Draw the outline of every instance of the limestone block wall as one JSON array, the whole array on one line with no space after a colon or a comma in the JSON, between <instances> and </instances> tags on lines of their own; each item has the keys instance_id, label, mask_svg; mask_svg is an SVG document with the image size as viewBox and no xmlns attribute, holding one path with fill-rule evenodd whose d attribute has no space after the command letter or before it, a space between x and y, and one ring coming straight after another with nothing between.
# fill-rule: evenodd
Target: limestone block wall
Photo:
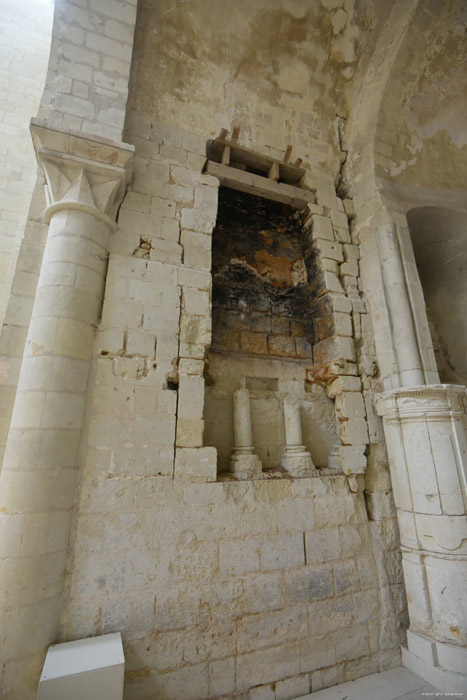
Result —
<instances>
[{"instance_id":1,"label":"limestone block wall","mask_svg":"<svg viewBox=\"0 0 467 700\"><path fill-rule=\"evenodd\" d=\"M118 229L112 236L102 319L98 329L89 383L80 479L76 500L59 635L62 640L122 630L126 657L126 698L151 698L157 692L170 698L290 698L399 663L399 643L406 616L395 518L377 417L362 436L357 423L372 381L371 328L366 325L366 308L356 291L357 277L341 278L354 295L355 309L339 280L336 259L329 262L336 323L346 314L357 329L349 335L333 335L316 353L320 370L311 381L310 405L319 412L325 405L331 428L318 450L337 440L337 426L355 426L359 437L343 438L341 464L350 475L364 470L365 440L372 443L368 450L370 481L337 473L299 479L286 478L239 481L218 478L216 448L206 444L204 433L205 362L211 342L211 274L209 264L211 237L217 214L217 180L201 173L205 158L206 138L132 112L128 116L126 140L136 144L134 180L119 212ZM331 218L319 206L313 223L317 248L324 251L329 236L334 236ZM354 272L359 250L346 237L347 271ZM275 368L286 382L287 369ZM350 440L363 440L355 452Z\"/></svg>"},{"instance_id":2,"label":"limestone block wall","mask_svg":"<svg viewBox=\"0 0 467 700\"><path fill-rule=\"evenodd\" d=\"M0 424L0 462L2 462L9 429L29 323L35 296L48 229L42 217L45 206L44 179L39 175L35 186L28 218L16 265L16 269L3 325L0 336L0 403L1 407Z\"/></svg>"},{"instance_id":3,"label":"limestone block wall","mask_svg":"<svg viewBox=\"0 0 467 700\"><path fill-rule=\"evenodd\" d=\"M35 182L37 166L28 129L30 118L36 115L45 82L50 46L53 12L53 3L42 0L26 0L20 3L10 0L3 0L0 4L0 52L2 65L0 73L1 96L0 109L0 327L3 321L29 205Z\"/></svg>"},{"instance_id":4,"label":"limestone block wall","mask_svg":"<svg viewBox=\"0 0 467 700\"><path fill-rule=\"evenodd\" d=\"M51 51L46 83L38 116L45 123L54 127L83 132L120 141L124 121L136 15L136 0L92 0L84 3L80 0L61 0L56 3Z\"/></svg>"},{"instance_id":5,"label":"limestone block wall","mask_svg":"<svg viewBox=\"0 0 467 700\"><path fill-rule=\"evenodd\" d=\"M69 598L62 617L62 638L70 638L122 629L126 659L126 698L151 698L156 693L168 698L290 698L399 663L399 621L405 602L392 519L384 520L383 567L372 553L372 532L368 522L362 493L350 494L345 476L276 481L230 482L197 485L174 483L171 479L140 474L117 465L103 482L98 479L104 467L88 465L84 477L68 585Z\"/></svg>"},{"instance_id":6,"label":"limestone block wall","mask_svg":"<svg viewBox=\"0 0 467 700\"><path fill-rule=\"evenodd\" d=\"M241 99L231 94L218 111L219 78L235 71L215 72L216 61L207 61L201 93L192 72L180 89L174 78L186 58L171 34L174 15L162 14L156 28L142 22L139 47L151 67L133 62L133 105L128 111L124 139L136 147L134 179L118 215L118 229L111 234L102 319L92 318L98 330L90 365L77 472L78 480L57 641L121 630L127 659L126 697L153 698L155 692L170 698L289 698L400 663L399 647L406 620L397 531L380 423L371 406L372 391L379 386L371 325L360 287L358 242L351 230L352 204L337 197L334 187L338 154L334 101L324 116L303 110L313 101L305 79L291 86L301 94L287 91L288 77L310 74L291 59L278 83L288 96L278 105L268 86L260 97L254 79ZM311 427L317 415L321 432L306 426L303 432L318 467L330 467L330 446L339 444L333 472L326 471L309 478L266 478L240 482L219 475L217 450L205 436L206 361L211 345L211 236L217 217L218 180L202 174L207 144L233 118L239 118L250 147L279 156L285 139L305 150L306 164L319 163L306 182L317 196L305 215L323 280L322 290L332 315L330 333L314 345L310 363L300 368L300 392L307 393L303 408ZM133 1L68 0L60 4L41 119L59 128L89 130L100 136L121 139L126 93L118 78L127 79ZM21 306L13 295L8 311L20 313L6 335L4 372L12 406L47 228L41 221L44 204L41 194L36 195L17 271L35 271L28 298ZM161 73L150 48L160 26L170 74ZM273 13L273 26L283 17L295 31L303 22L303 10L296 6L292 13ZM2 677L3 689L14 687L15 664ZM325 74L326 45L319 44L318 58ZM44 651L37 650L30 688ZM164 6L147 4L151 18ZM254 373L246 379L264 380L263 368ZM286 383L287 370L277 370ZM321 80L313 88L322 94Z\"/></svg>"}]
</instances>

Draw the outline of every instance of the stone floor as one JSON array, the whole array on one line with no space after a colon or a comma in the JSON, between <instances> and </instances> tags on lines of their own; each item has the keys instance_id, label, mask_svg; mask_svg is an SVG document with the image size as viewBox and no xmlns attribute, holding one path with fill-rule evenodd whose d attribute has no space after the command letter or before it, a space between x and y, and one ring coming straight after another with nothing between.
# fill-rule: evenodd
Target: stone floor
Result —
<instances>
[{"instance_id":1,"label":"stone floor","mask_svg":"<svg viewBox=\"0 0 467 700\"><path fill-rule=\"evenodd\" d=\"M445 698L449 696L439 691L418 676L403 667L399 667L385 672L374 674L349 682L297 698L296 700L427 700L431 697Z\"/></svg>"}]
</instances>

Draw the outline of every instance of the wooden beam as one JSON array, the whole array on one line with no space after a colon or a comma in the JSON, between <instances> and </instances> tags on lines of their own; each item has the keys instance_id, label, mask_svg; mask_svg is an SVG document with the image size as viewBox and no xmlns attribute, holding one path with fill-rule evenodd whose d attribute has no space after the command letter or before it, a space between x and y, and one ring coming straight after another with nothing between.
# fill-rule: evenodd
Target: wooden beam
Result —
<instances>
[{"instance_id":1,"label":"wooden beam","mask_svg":"<svg viewBox=\"0 0 467 700\"><path fill-rule=\"evenodd\" d=\"M219 138L223 140L226 139L228 132L228 130L224 128L222 128L220 133Z\"/></svg>"},{"instance_id":2,"label":"wooden beam","mask_svg":"<svg viewBox=\"0 0 467 700\"><path fill-rule=\"evenodd\" d=\"M284 163L288 163L292 150L292 145L288 145L287 148L283 161Z\"/></svg>"},{"instance_id":3,"label":"wooden beam","mask_svg":"<svg viewBox=\"0 0 467 700\"><path fill-rule=\"evenodd\" d=\"M224 140L218 138L213 141L209 149L208 158L214 161L221 162L223 150L226 146L230 146L231 150L231 162L235 161L243 164L247 167L263 172L266 178L275 159L269 156L258 153L240 145L233 141ZM278 161L279 167L280 179L289 183L299 183L302 178L305 174L305 170L295 165Z\"/></svg>"},{"instance_id":4,"label":"wooden beam","mask_svg":"<svg viewBox=\"0 0 467 700\"><path fill-rule=\"evenodd\" d=\"M315 203L315 196L314 192L294 186L283 183L279 183L271 179L260 176L252 173L241 171L229 166L225 166L216 162L208 160L206 165L205 172L218 178L222 184L233 189L287 204L298 209L304 209L308 203Z\"/></svg>"},{"instance_id":5,"label":"wooden beam","mask_svg":"<svg viewBox=\"0 0 467 700\"><path fill-rule=\"evenodd\" d=\"M237 126L233 128L232 138L232 142L237 142L240 130L240 127Z\"/></svg>"}]
</instances>

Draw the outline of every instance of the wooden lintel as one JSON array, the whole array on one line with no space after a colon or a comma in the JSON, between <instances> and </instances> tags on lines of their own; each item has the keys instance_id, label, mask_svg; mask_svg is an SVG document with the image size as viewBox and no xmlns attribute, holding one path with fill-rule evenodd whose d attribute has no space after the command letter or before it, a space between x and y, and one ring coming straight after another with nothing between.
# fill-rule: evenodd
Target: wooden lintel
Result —
<instances>
[{"instance_id":1,"label":"wooden lintel","mask_svg":"<svg viewBox=\"0 0 467 700\"><path fill-rule=\"evenodd\" d=\"M239 144L232 140L227 140L218 138L213 141L209 149L208 156L209 160L221 162L223 153L226 146L230 146L231 152L231 162L242 163L248 168L261 172L267 177L273 163L277 161L279 168L279 180L292 184L298 184L305 174L305 170L290 163L278 161L270 156L258 153Z\"/></svg>"},{"instance_id":2,"label":"wooden lintel","mask_svg":"<svg viewBox=\"0 0 467 700\"><path fill-rule=\"evenodd\" d=\"M277 182L271 179L252 173L247 172L209 160L208 160L205 168L205 172L218 178L222 185L247 193L284 203L301 210L305 208L307 204L315 202L315 193L295 186Z\"/></svg>"},{"instance_id":3,"label":"wooden lintel","mask_svg":"<svg viewBox=\"0 0 467 700\"><path fill-rule=\"evenodd\" d=\"M292 150L292 145L288 145L287 148L283 161L284 163L288 163Z\"/></svg>"}]
</instances>

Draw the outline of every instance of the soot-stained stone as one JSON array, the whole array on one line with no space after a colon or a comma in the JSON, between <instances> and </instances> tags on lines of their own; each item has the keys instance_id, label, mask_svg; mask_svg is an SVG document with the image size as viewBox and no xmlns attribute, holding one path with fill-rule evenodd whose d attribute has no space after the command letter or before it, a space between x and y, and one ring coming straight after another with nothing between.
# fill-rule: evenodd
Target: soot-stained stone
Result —
<instances>
[{"instance_id":1,"label":"soot-stained stone","mask_svg":"<svg viewBox=\"0 0 467 700\"><path fill-rule=\"evenodd\" d=\"M289 206L225 188L220 188L217 224L213 233L212 256L213 288L213 349L216 349L218 335L215 328L222 326L222 350L229 349L229 331L232 335L231 351L238 349L238 332L250 327L252 331L267 333L267 342L248 342L249 352L264 354L281 354L280 347L284 348L283 356L293 357L294 338L304 338L307 345L312 346L316 338L315 323L327 310L319 296L323 290L322 277L314 254L296 211ZM279 342L280 335L293 341ZM299 351L294 356L302 356Z\"/></svg>"}]
</instances>

